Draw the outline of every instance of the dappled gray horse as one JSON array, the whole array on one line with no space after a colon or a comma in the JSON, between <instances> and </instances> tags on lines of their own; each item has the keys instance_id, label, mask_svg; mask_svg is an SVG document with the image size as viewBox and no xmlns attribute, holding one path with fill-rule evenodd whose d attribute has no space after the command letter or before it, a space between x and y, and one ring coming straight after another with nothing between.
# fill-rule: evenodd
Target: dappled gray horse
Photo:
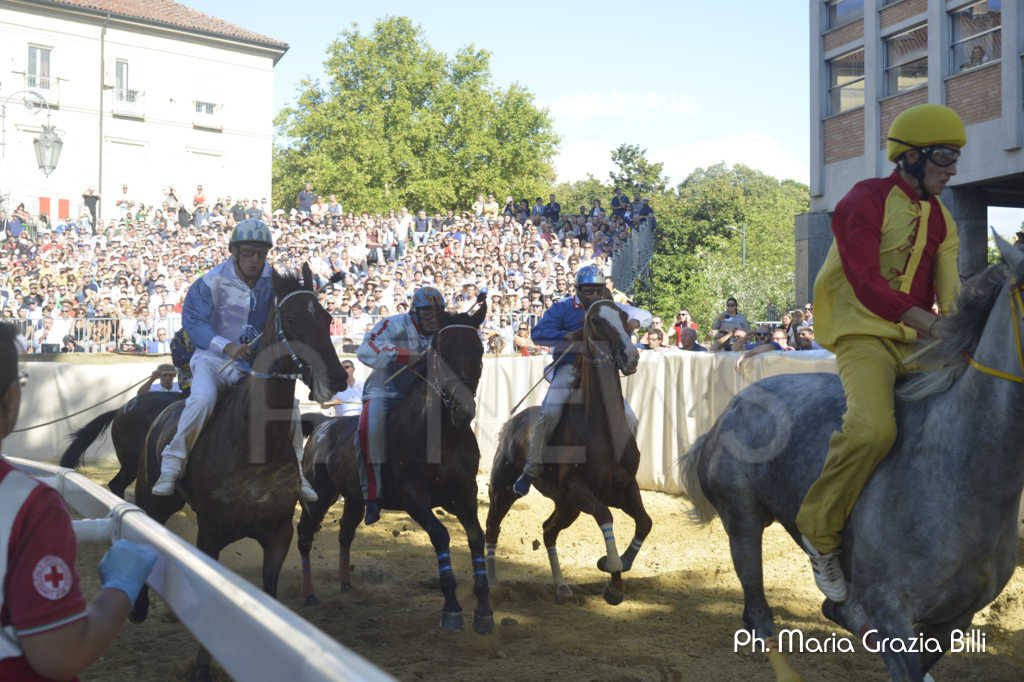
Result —
<instances>
[{"instance_id":1,"label":"dappled gray horse","mask_svg":"<svg viewBox=\"0 0 1024 682\"><path fill-rule=\"evenodd\" d=\"M1006 265L994 266L968 281L960 297L955 315L939 323L939 342L921 357L925 364L944 368L910 377L897 391L896 412L899 438L862 493L844 529L842 563L850 594L845 603L823 602L823 613L881 653L893 680L920 681L950 646L952 636L969 628L974 614L997 596L1013 574L1017 541L1017 515L1024 478L1024 355L1022 351L1024 253L996 237ZM831 433L840 427L846 401L838 376L829 373L775 376L755 383L736 396L711 430L701 437L681 461L695 521L708 523L717 511L728 534L733 562L745 595L744 624L766 643L778 679L798 678L779 652L772 615L764 593L762 566L762 532L777 519L800 545L795 519L803 497L823 466Z\"/></svg>"}]
</instances>

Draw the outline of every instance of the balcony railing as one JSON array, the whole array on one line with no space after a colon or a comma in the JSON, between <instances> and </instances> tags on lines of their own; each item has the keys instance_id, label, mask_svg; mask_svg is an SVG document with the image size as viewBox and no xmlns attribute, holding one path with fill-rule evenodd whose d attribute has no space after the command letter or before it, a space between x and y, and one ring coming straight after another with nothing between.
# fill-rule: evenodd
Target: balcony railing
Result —
<instances>
[{"instance_id":1,"label":"balcony railing","mask_svg":"<svg viewBox=\"0 0 1024 682\"><path fill-rule=\"evenodd\" d=\"M140 91L132 89L121 89L115 91L113 106L113 115L121 117L143 119L144 117L143 103L144 99L144 93Z\"/></svg>"}]
</instances>

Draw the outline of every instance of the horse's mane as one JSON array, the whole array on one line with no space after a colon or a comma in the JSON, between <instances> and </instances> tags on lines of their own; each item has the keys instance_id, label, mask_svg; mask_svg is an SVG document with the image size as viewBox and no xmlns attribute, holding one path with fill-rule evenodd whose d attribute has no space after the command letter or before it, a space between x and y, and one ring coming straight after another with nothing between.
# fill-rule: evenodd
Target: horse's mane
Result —
<instances>
[{"instance_id":1,"label":"horse's mane","mask_svg":"<svg viewBox=\"0 0 1024 682\"><path fill-rule=\"evenodd\" d=\"M897 390L897 396L905 400L916 401L947 390L963 373L969 365L963 355L965 351L973 354L981 337L991 309L1007 278L1006 268L1001 265L994 265L972 277L965 283L957 300L957 313L941 320L936 325L938 342L924 353L918 362L926 368L936 368L912 374Z\"/></svg>"}]
</instances>

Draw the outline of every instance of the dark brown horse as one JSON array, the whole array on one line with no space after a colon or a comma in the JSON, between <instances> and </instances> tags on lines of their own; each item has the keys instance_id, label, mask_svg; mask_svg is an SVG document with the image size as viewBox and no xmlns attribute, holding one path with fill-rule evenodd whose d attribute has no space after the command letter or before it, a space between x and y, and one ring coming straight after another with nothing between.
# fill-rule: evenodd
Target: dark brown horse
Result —
<instances>
[{"instance_id":1,"label":"dark brown horse","mask_svg":"<svg viewBox=\"0 0 1024 682\"><path fill-rule=\"evenodd\" d=\"M547 445L543 474L533 483L540 492L555 502L555 509L542 528L558 599L573 595L561 574L555 543L560 532L573 523L581 511L593 515L605 536L607 554L598 561L599 568L612 574L603 596L609 604L619 604L624 596L621 573L628 571L653 523L644 508L636 478L640 455L624 409L619 372L634 373L639 354L631 342L626 314L611 301L600 300L589 306L584 325L584 350L576 355L577 399L569 400ZM532 407L516 415L503 426L491 473L490 502L486 524L487 566L490 580L496 583L495 550L502 520L517 498L511 487L523 468L532 426L537 419L540 407ZM628 549L619 557L612 531L612 516L608 506L620 508L635 520L635 535Z\"/></svg>"},{"instance_id":2,"label":"dark brown horse","mask_svg":"<svg viewBox=\"0 0 1024 682\"><path fill-rule=\"evenodd\" d=\"M255 538L263 549L263 590L276 597L279 574L293 535L292 519L299 492L299 480L291 432L295 381L300 375L311 387L313 400L325 401L344 387L347 378L329 338L330 316L317 301L308 264L302 267L302 279L273 272L274 303L253 362L254 374L225 391L196 441L180 482L179 493L169 497L152 496L151 489L160 471L160 454L173 436L184 401L173 404L159 415L147 437L136 488L136 503L161 524L188 502L197 514L197 547L215 559L226 545L244 537ZM148 594L145 586L134 607L133 620L144 620L148 609ZM197 660L196 678L209 679L209 654L202 649Z\"/></svg>"},{"instance_id":3,"label":"dark brown horse","mask_svg":"<svg viewBox=\"0 0 1024 682\"><path fill-rule=\"evenodd\" d=\"M402 433L402 439L390 439L382 471L383 484L382 509L404 510L428 533L438 558L441 589L445 599L440 627L452 631L463 628L462 610L455 596L456 585L449 554L450 535L431 510L440 506L457 517L467 534L474 571L474 593L477 598L473 629L484 635L494 631L484 559L484 539L477 513L477 482L479 451L470 423L475 415L474 395L481 374L483 349L478 330L487 312L484 304L474 315L449 315L434 337L424 361L409 370L420 376L401 403L388 416L388 433ZM313 539L327 510L341 495L346 499L339 532L341 589L351 588L350 548L365 507L354 449L358 417L338 417L321 424L306 443L305 472L319 495L319 501L304 508L299 525L298 547L302 558L303 579L302 586L308 604L316 604L309 561Z\"/></svg>"},{"instance_id":4,"label":"dark brown horse","mask_svg":"<svg viewBox=\"0 0 1024 682\"><path fill-rule=\"evenodd\" d=\"M184 392L170 392L154 391L135 396L123 406L100 415L72 434L72 442L63 454L60 462L61 466L74 469L78 467L85 452L91 444L109 428L116 455L120 464L120 470L107 484L111 491L123 498L125 490L136 478L139 459L149 429L159 414L170 404L184 398Z\"/></svg>"}]
</instances>

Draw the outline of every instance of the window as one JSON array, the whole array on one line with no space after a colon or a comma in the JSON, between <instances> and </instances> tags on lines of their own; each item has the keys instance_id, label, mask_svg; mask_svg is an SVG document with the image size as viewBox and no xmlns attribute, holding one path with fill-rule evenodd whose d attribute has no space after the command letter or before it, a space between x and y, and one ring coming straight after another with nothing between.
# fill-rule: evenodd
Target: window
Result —
<instances>
[{"instance_id":1,"label":"window","mask_svg":"<svg viewBox=\"0 0 1024 682\"><path fill-rule=\"evenodd\" d=\"M832 59L828 63L829 90L828 95L828 114L835 114L852 109L863 106L864 102L864 50L860 49Z\"/></svg>"},{"instance_id":2,"label":"window","mask_svg":"<svg viewBox=\"0 0 1024 682\"><path fill-rule=\"evenodd\" d=\"M213 115L216 109L216 104L214 103L195 100L196 113L201 114Z\"/></svg>"},{"instance_id":3,"label":"window","mask_svg":"<svg viewBox=\"0 0 1024 682\"><path fill-rule=\"evenodd\" d=\"M950 66L952 73L975 67L1001 57L1001 0L985 0L973 3L950 12L951 24L952 50Z\"/></svg>"},{"instance_id":4,"label":"window","mask_svg":"<svg viewBox=\"0 0 1024 682\"><path fill-rule=\"evenodd\" d=\"M829 0L826 2L827 10L827 28L833 28L844 24L859 18L863 17L863 0Z\"/></svg>"},{"instance_id":5,"label":"window","mask_svg":"<svg viewBox=\"0 0 1024 682\"><path fill-rule=\"evenodd\" d=\"M134 103L138 100L138 91L133 89L129 89L128 70L129 65L127 61L121 60L116 60L115 88L115 96L119 102Z\"/></svg>"},{"instance_id":6,"label":"window","mask_svg":"<svg viewBox=\"0 0 1024 682\"><path fill-rule=\"evenodd\" d=\"M26 87L31 88L47 89L51 88L50 66L51 49L46 47L30 45L28 49L28 63L26 71Z\"/></svg>"},{"instance_id":7,"label":"window","mask_svg":"<svg viewBox=\"0 0 1024 682\"><path fill-rule=\"evenodd\" d=\"M886 94L893 95L927 84L928 76L927 51L927 27L923 25L916 28L891 36L885 40L886 86Z\"/></svg>"}]
</instances>

